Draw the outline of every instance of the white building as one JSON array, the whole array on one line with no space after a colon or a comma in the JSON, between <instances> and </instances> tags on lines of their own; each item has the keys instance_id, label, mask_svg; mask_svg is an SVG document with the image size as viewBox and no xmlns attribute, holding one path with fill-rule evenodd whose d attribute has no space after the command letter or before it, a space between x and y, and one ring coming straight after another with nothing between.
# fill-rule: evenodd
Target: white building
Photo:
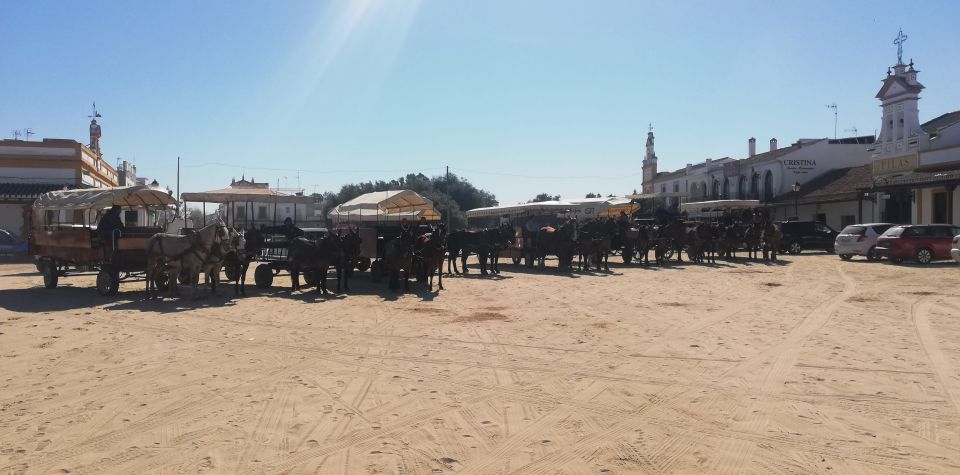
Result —
<instances>
[{"instance_id":1,"label":"white building","mask_svg":"<svg viewBox=\"0 0 960 475\"><path fill-rule=\"evenodd\" d=\"M949 112L920 125L918 101L924 87L917 79L918 71L911 60L909 64L904 64L902 58L902 43L906 38L901 35L897 37L898 47L898 63L890 68L876 97L882 103L882 130L875 144L869 148L873 155L873 183L861 190L869 205L877 207L881 220L899 223L960 223L960 198L955 191L960 181L960 111Z\"/></svg>"}]
</instances>

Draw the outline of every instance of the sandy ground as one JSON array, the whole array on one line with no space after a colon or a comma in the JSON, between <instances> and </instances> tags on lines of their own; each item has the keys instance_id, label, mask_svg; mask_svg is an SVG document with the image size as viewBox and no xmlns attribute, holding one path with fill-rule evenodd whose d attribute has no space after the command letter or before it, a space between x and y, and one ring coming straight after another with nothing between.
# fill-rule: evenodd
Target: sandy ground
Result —
<instances>
[{"instance_id":1,"label":"sandy ground","mask_svg":"<svg viewBox=\"0 0 960 475\"><path fill-rule=\"evenodd\" d=\"M959 473L960 453L960 268L950 262L920 267L840 261L835 255L787 256L781 266L744 263L650 269L616 266L611 273L561 275L507 267L499 278L446 278L446 291L430 295L423 289L396 297L364 276L356 278L352 295L327 299L277 288L235 300L225 288L216 298L143 301L142 283L125 284L115 299L97 296L91 278L62 278L60 289L45 290L31 265L0 265L0 473L423 473L457 471L467 473L799 473Z\"/></svg>"}]
</instances>

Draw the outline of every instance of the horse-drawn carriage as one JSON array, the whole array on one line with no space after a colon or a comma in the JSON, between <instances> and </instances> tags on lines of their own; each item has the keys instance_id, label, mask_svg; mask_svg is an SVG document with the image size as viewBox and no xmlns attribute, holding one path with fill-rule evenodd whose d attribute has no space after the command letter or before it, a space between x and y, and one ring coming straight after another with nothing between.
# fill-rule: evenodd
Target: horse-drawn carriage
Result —
<instances>
[{"instance_id":1,"label":"horse-drawn carriage","mask_svg":"<svg viewBox=\"0 0 960 475\"><path fill-rule=\"evenodd\" d=\"M56 288L61 277L81 275L96 275L96 288L101 295L108 296L117 294L120 283L145 279L147 244L152 236L165 231L177 202L167 191L147 186L82 189L55 191L42 195L34 202L29 243L29 249L48 289ZM124 228L113 230L107 237L97 226L103 213L114 206L126 208ZM157 285L163 288L166 284L165 280Z\"/></svg>"},{"instance_id":2,"label":"horse-drawn carriage","mask_svg":"<svg viewBox=\"0 0 960 475\"><path fill-rule=\"evenodd\" d=\"M390 190L363 194L337 206L327 214L335 230L345 229L356 230L361 240L360 251L355 268L362 272L369 268L374 279L378 279L384 272L384 259L387 242L401 235L401 224L405 222L410 226L414 237L432 232L433 228L441 219L441 215L435 208L431 200L411 190Z\"/></svg>"}]
</instances>

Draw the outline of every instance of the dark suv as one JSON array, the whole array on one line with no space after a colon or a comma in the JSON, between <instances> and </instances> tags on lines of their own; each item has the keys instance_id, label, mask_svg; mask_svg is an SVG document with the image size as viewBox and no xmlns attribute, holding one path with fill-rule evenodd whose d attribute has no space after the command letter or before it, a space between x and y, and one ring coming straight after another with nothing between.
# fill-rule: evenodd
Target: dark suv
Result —
<instances>
[{"instance_id":1,"label":"dark suv","mask_svg":"<svg viewBox=\"0 0 960 475\"><path fill-rule=\"evenodd\" d=\"M793 254L798 254L804 250L815 249L833 253L835 241L838 232L823 223L815 221L787 221L780 223L782 236L781 241L781 250Z\"/></svg>"}]
</instances>

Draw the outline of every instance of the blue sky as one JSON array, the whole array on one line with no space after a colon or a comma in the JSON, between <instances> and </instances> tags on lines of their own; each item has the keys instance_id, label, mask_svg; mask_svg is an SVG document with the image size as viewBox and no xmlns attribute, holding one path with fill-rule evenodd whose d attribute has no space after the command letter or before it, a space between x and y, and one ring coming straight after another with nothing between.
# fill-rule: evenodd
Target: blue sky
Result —
<instances>
[{"instance_id":1,"label":"blue sky","mask_svg":"<svg viewBox=\"0 0 960 475\"><path fill-rule=\"evenodd\" d=\"M29 126L41 137L72 138L86 142L90 103L95 100L102 112L104 157L135 160L140 173L174 187L176 156L182 157L181 192L221 188L240 175L308 191L338 190L342 183L395 177L406 172L442 173L444 166L495 193L502 204L524 201L543 191L578 198L589 192L625 194L640 188L640 168L648 122L654 125L661 171L710 158L745 156L748 137L755 136L762 151L772 136L785 145L799 138L833 136L834 122L826 103L838 103L840 136L855 126L861 134L871 134L880 124L876 90L897 53L892 41L901 26L909 37L903 56L914 59L926 89L920 104L922 121L960 108L960 65L956 53L960 2L797 2L499 1L415 0L337 2L289 1L41 2L6 3L0 22L3 67L0 71L0 136Z\"/></svg>"}]
</instances>

